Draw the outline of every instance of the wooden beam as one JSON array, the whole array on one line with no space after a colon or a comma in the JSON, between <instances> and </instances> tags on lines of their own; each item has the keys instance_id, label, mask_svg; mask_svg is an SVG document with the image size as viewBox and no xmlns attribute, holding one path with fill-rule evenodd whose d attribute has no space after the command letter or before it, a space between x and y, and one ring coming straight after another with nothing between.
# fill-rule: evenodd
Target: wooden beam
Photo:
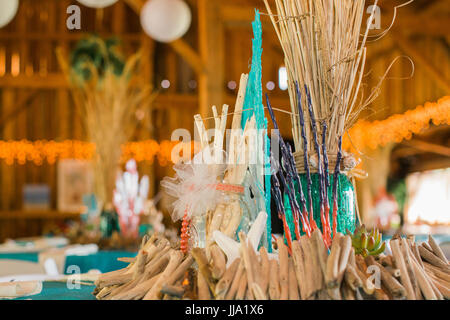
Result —
<instances>
[{"instance_id":1,"label":"wooden beam","mask_svg":"<svg viewBox=\"0 0 450 320\"><path fill-rule=\"evenodd\" d=\"M11 120L15 119L20 113L24 111L30 106L29 104L32 99L38 94L38 90L35 89L31 91L27 91L24 95L22 95L19 101L14 105L14 109L9 113L0 118L0 131L2 130L4 126L8 124Z\"/></svg>"},{"instance_id":2,"label":"wooden beam","mask_svg":"<svg viewBox=\"0 0 450 320\"><path fill-rule=\"evenodd\" d=\"M224 55L224 33L223 26L220 20L220 6L217 1L203 0L198 0L198 38L200 55L206 69L206 73L200 75L198 79L199 81L198 87L199 93L199 112L202 117L209 117L212 113L211 108L214 104L220 109L224 101Z\"/></svg>"},{"instance_id":3,"label":"wooden beam","mask_svg":"<svg viewBox=\"0 0 450 320\"><path fill-rule=\"evenodd\" d=\"M420 140L414 139L415 140L405 141L402 143L405 144L417 149L427 152L433 153L445 156L450 157L450 148L448 147Z\"/></svg>"},{"instance_id":4,"label":"wooden beam","mask_svg":"<svg viewBox=\"0 0 450 320\"><path fill-rule=\"evenodd\" d=\"M408 168L408 172L420 172L424 171L441 169L450 167L450 157L441 157L437 158L428 160L425 159L421 159L414 164L412 165Z\"/></svg>"},{"instance_id":5,"label":"wooden beam","mask_svg":"<svg viewBox=\"0 0 450 320\"><path fill-rule=\"evenodd\" d=\"M193 68L196 73L200 74L205 72L204 64L203 64L202 60L199 55L190 45L180 38L176 40L169 43L168 44ZM139 16L142 8L145 4L145 0L124 0L135 12Z\"/></svg>"},{"instance_id":6,"label":"wooden beam","mask_svg":"<svg viewBox=\"0 0 450 320\"><path fill-rule=\"evenodd\" d=\"M190 65L197 74L201 74L206 72L206 69L203 62L200 57L198 53L193 50L191 46L181 39L179 39L170 43L171 47Z\"/></svg>"},{"instance_id":7,"label":"wooden beam","mask_svg":"<svg viewBox=\"0 0 450 320\"><path fill-rule=\"evenodd\" d=\"M26 76L23 73L15 77L9 74L4 76L0 77L0 87L19 88L45 89L67 88L68 84L63 74L55 73L49 73L43 77L37 73L30 76Z\"/></svg>"},{"instance_id":8,"label":"wooden beam","mask_svg":"<svg viewBox=\"0 0 450 320\"><path fill-rule=\"evenodd\" d=\"M394 37L396 45L404 52L412 58L412 60L425 70L427 72L431 79L435 81L438 86L448 94L450 91L450 80L445 78L444 74L439 70L439 68L430 63L430 59L423 55L423 53L408 39L402 35L396 32L392 32L392 37Z\"/></svg>"}]
</instances>

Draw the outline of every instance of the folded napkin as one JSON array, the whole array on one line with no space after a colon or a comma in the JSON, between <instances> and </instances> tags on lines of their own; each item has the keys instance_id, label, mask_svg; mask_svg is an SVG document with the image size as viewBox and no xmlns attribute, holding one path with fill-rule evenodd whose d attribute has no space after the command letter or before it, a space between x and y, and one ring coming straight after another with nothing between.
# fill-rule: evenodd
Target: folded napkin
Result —
<instances>
[{"instance_id":1,"label":"folded napkin","mask_svg":"<svg viewBox=\"0 0 450 320\"><path fill-rule=\"evenodd\" d=\"M12 282L0 283L0 298L5 298L9 299L27 296L35 295L41 293L43 285L41 281L19 281L17 282Z\"/></svg>"}]
</instances>

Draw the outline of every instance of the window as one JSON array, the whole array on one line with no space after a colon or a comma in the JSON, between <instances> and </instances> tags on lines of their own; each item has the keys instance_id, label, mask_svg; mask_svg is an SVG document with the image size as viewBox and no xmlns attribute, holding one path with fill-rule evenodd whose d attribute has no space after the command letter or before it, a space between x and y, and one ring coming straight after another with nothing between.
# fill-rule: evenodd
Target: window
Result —
<instances>
[{"instance_id":1,"label":"window","mask_svg":"<svg viewBox=\"0 0 450 320\"><path fill-rule=\"evenodd\" d=\"M408 176L406 180L408 199L405 221L409 224L415 224L422 223L438 225L450 225L450 168L422 172L414 173Z\"/></svg>"},{"instance_id":2,"label":"window","mask_svg":"<svg viewBox=\"0 0 450 320\"><path fill-rule=\"evenodd\" d=\"M278 73L278 84L280 89L282 90L286 90L288 87L288 83L287 72L286 67L280 67Z\"/></svg>"}]
</instances>

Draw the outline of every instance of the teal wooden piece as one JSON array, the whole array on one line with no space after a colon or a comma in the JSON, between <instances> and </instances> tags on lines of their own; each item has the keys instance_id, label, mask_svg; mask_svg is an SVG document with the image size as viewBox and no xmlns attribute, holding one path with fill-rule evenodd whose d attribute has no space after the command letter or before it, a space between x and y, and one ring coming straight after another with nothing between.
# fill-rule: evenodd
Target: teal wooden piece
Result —
<instances>
[{"instance_id":1,"label":"teal wooden piece","mask_svg":"<svg viewBox=\"0 0 450 320\"><path fill-rule=\"evenodd\" d=\"M266 232L266 236L262 243L267 247L269 252L272 252L271 239L271 214L270 205L271 201L270 156L270 142L267 136L267 127L268 122L264 112L264 106L262 102L263 97L262 90L262 66L261 62L262 52L262 28L259 11L255 9L255 18L252 24L253 31L252 48L252 62L246 89L246 93L243 106L243 111L241 121L241 126L243 130L248 120L254 115L256 122L256 128L258 132L256 144L256 150L263 153L263 157L257 157L258 162L262 160L262 164L250 165L249 170L254 177L260 177L261 173L259 170L262 166L263 177L256 179L258 184L258 191L254 190L256 192L260 192L263 200L262 202L257 204L259 210L265 210L268 215ZM260 184L264 181L264 185Z\"/></svg>"}]
</instances>

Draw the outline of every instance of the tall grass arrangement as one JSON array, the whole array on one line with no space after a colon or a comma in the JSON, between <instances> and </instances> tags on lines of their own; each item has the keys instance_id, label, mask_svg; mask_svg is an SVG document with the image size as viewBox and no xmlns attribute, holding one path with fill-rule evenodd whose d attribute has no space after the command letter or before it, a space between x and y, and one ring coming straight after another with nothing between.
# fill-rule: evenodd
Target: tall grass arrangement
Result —
<instances>
[{"instance_id":1,"label":"tall grass arrangement","mask_svg":"<svg viewBox=\"0 0 450 320\"><path fill-rule=\"evenodd\" d=\"M138 68L141 61L141 52L134 53L121 65L113 51L108 47L107 42L97 37L86 40L89 44L83 44L93 50L84 50L75 64L73 52L70 57L60 48L56 49L58 60L70 85L73 97L81 117L88 139L96 145L96 157L94 163L94 170L96 195L103 204L111 203L115 184L116 176L122 153L121 146L131 138L138 124L136 110L148 111L155 96L151 85L142 81L138 76Z\"/></svg>"},{"instance_id":2,"label":"tall grass arrangement","mask_svg":"<svg viewBox=\"0 0 450 320\"><path fill-rule=\"evenodd\" d=\"M368 19L367 27L363 26L365 20L365 0L273 0L277 12L273 13L269 0L263 0L280 42L285 56L285 63L288 75L288 86L291 108L293 137L297 153L303 153L301 141L301 126L297 99L300 98L305 124L305 133L308 144L308 154L314 153L313 124L317 127L318 140L322 141L324 123L328 129L325 138L325 145L329 154L336 155L338 151L338 140L355 121L361 110L375 99L378 93L378 87L373 89L368 97L364 98L361 87L366 57L366 44L369 34L369 28L375 13L375 6ZM309 92L313 118L308 109L308 96ZM300 91L296 91L296 82L300 87ZM373 3L377 5L378 0Z\"/></svg>"}]
</instances>

